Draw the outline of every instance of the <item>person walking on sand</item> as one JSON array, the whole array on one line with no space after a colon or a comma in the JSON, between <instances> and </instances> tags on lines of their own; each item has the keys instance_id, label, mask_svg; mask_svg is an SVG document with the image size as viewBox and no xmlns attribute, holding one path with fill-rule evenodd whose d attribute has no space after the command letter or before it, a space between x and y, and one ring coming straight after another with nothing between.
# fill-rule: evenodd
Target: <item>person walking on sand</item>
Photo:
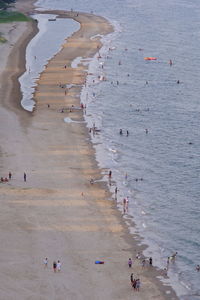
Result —
<instances>
[{"instance_id":1,"label":"person walking on sand","mask_svg":"<svg viewBox=\"0 0 200 300\"><path fill-rule=\"evenodd\" d=\"M137 283L136 279L133 279L132 286L135 291L136 289L136 283Z\"/></svg>"},{"instance_id":2,"label":"person walking on sand","mask_svg":"<svg viewBox=\"0 0 200 300\"><path fill-rule=\"evenodd\" d=\"M11 180L12 176L11 172L9 172L9 180Z\"/></svg>"},{"instance_id":3,"label":"person walking on sand","mask_svg":"<svg viewBox=\"0 0 200 300\"><path fill-rule=\"evenodd\" d=\"M131 273L130 277L131 285L133 285L133 273Z\"/></svg>"},{"instance_id":4,"label":"person walking on sand","mask_svg":"<svg viewBox=\"0 0 200 300\"><path fill-rule=\"evenodd\" d=\"M136 283L136 291L138 291L139 293L141 283L139 278L138 280L137 278Z\"/></svg>"},{"instance_id":5,"label":"person walking on sand","mask_svg":"<svg viewBox=\"0 0 200 300\"><path fill-rule=\"evenodd\" d=\"M150 257L149 260L149 265L152 266L152 261L153 263L152 258L153 257Z\"/></svg>"},{"instance_id":6,"label":"person walking on sand","mask_svg":"<svg viewBox=\"0 0 200 300\"><path fill-rule=\"evenodd\" d=\"M109 179L111 179L112 175L112 171L110 169L109 174Z\"/></svg>"},{"instance_id":7,"label":"person walking on sand","mask_svg":"<svg viewBox=\"0 0 200 300\"><path fill-rule=\"evenodd\" d=\"M57 270L57 264L54 260L53 265L53 270L55 274Z\"/></svg>"},{"instance_id":8,"label":"person walking on sand","mask_svg":"<svg viewBox=\"0 0 200 300\"><path fill-rule=\"evenodd\" d=\"M59 273L61 270L61 263L58 259L57 265L57 269Z\"/></svg>"},{"instance_id":9,"label":"person walking on sand","mask_svg":"<svg viewBox=\"0 0 200 300\"><path fill-rule=\"evenodd\" d=\"M48 265L48 258L46 258L43 260L44 266L46 269Z\"/></svg>"},{"instance_id":10,"label":"person walking on sand","mask_svg":"<svg viewBox=\"0 0 200 300\"><path fill-rule=\"evenodd\" d=\"M130 257L128 260L128 265L130 269L132 266L132 259Z\"/></svg>"},{"instance_id":11,"label":"person walking on sand","mask_svg":"<svg viewBox=\"0 0 200 300\"><path fill-rule=\"evenodd\" d=\"M27 176L25 172L24 173L24 182L26 182Z\"/></svg>"},{"instance_id":12,"label":"person walking on sand","mask_svg":"<svg viewBox=\"0 0 200 300\"><path fill-rule=\"evenodd\" d=\"M142 261L142 268L145 268L146 262L146 260L144 258Z\"/></svg>"}]
</instances>

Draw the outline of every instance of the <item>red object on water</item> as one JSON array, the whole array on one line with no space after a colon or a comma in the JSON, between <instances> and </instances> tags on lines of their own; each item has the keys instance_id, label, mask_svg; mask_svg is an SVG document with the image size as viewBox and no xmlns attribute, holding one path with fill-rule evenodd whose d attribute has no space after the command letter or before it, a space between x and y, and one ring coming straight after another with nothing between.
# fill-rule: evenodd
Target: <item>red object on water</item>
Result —
<instances>
[{"instance_id":1,"label":"red object on water","mask_svg":"<svg viewBox=\"0 0 200 300\"><path fill-rule=\"evenodd\" d=\"M157 60L157 58L155 57L144 57L144 60Z\"/></svg>"}]
</instances>

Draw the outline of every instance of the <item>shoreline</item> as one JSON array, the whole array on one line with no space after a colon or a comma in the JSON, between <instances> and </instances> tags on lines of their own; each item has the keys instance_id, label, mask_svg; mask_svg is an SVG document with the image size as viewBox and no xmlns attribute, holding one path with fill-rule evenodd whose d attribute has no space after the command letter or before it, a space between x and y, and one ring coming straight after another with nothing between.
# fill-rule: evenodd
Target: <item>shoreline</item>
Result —
<instances>
[{"instance_id":1,"label":"shoreline","mask_svg":"<svg viewBox=\"0 0 200 300\"><path fill-rule=\"evenodd\" d=\"M23 22L25 27L27 27L23 31L15 25L13 25L17 27L13 30L18 30L19 38L11 45L12 49L7 48L8 53L6 65L0 75L1 81L1 93L5 96L1 98L1 103L3 107L16 112L19 110L21 111L21 103L22 95L20 89L20 85L18 79L26 70L26 60L25 58L26 48L31 39L38 33L38 29L37 24L33 19L28 22ZM35 0L23 1L25 0L18 0L15 5L16 9L27 15L33 10L34 6ZM30 113L24 110L24 117ZM7 89L8 80L11 88ZM13 24L19 24L22 22L16 22ZM21 31L21 37L20 34L20 29Z\"/></svg>"},{"instance_id":2,"label":"shoreline","mask_svg":"<svg viewBox=\"0 0 200 300\"><path fill-rule=\"evenodd\" d=\"M126 265L127 256L132 255L133 248L137 254L139 245L135 245L135 241L130 240L130 234L128 229L120 213L116 209L116 205L113 200L107 200L111 198L111 195L105 183L98 184L98 187L92 187L87 183L90 177L95 174L95 177L102 178L102 170L97 167L97 163L95 159L94 149L90 140L89 144L86 140L86 137L89 138L89 135L86 126L82 124L70 124L68 129L68 133L70 134L75 145L76 158L73 157L73 155L69 149L69 145L61 144L64 139L63 133L62 132L62 137L58 139L57 144L51 139L45 144L41 146L36 139L38 137L46 139L46 134L42 134L40 130L48 130L49 132L53 132L58 134L58 130L54 131L54 126L57 125L64 131L66 130L66 125L61 119L60 114L57 113L57 108L59 108L63 105L74 105L78 106L80 99L76 97L78 93L80 97L80 91L82 87L73 88L68 91L67 95L67 99L61 99L63 96L59 90L59 88L55 87L53 83L52 74L45 77L45 72L42 72L41 76L45 83L47 82L48 87L47 91L50 92L56 89L56 97L60 96L59 97L59 101L55 103L55 97L50 101L49 92L47 97L43 96L43 101L41 101L41 95L45 94L44 85L42 90L37 86L35 95L37 99L37 110L33 113L32 124L28 129L31 139L35 141L36 145L32 151L30 146L30 153L35 154L35 156L38 149L42 149L42 153L37 155L42 157L42 161L40 157L40 162L42 165L42 167L39 166L37 161L33 162L34 169L36 164L39 171L35 171L32 173L36 172L39 178L40 171L42 174L44 173L43 168L47 165L51 171L52 164L49 163L45 157L46 156L53 158L56 155L60 159L56 158L56 163L58 164L60 160L63 161L62 158L64 154L68 154L73 160L69 162L74 166L71 166L73 175L73 180L72 185L76 185L74 181L77 176L83 176L79 180L84 191L84 195L87 194L86 198L82 199L80 188L78 193L75 193L79 203L80 207L84 206L86 201L89 205L97 205L97 207L93 208L96 214L97 220L99 217L99 213L97 209L98 207L102 211L100 216L104 218L107 226L103 227L100 222L95 228L96 223L95 219L93 226L85 224L85 229L87 233L88 228L93 231L98 233L98 237L104 238L99 231L102 228L104 233L109 234L116 236L116 238L110 237L111 241L114 238L112 246L115 245L114 249L118 246L117 242L119 238L120 242L120 245L126 248L119 251L120 248L118 248L117 255L114 254L114 258L115 265L121 254L124 258L119 261L120 271L126 272L127 277L127 266L123 266ZM168 289L169 291L170 287L164 287L163 284L159 285L157 280L152 279L152 275L153 276L161 275L154 270L145 271L145 274L142 274L142 290L141 289L140 299L149 299L149 293L151 293L151 284L155 288L154 292L157 293L156 287L160 293L162 293L158 299L177 299L174 294L166 295L164 290ZM79 66L77 71L73 70L68 70L72 79L74 84L82 85L85 79L84 75L86 71L86 67L82 65L81 67ZM31 184L30 188L34 194L38 188L39 193L45 188L51 191L52 187L46 181L41 184L35 177L35 182ZM11 184L15 190L19 197L20 194L22 198L23 205L26 206L25 201L28 194L26 192L22 196L20 189L24 187L18 177L16 182ZM114 281L106 279L111 283L119 284L122 279L122 287L125 282L128 282L127 287L129 286L128 276L124 282L124 276L121 277L114 264L112 264L112 271L116 272L119 276L119 283L115 277ZM56 76L56 71L60 73L64 71L61 68L62 64L57 62L57 64L53 65L51 71L54 76L54 81L57 80L57 85L59 85L60 80L58 80ZM78 171L82 174L78 175L77 170L78 166L74 160L75 159L81 160L82 167L85 165L84 156L86 156L87 162L87 170L82 169ZM73 119L78 121L83 120L83 116L82 111L73 112ZM75 39L77 38L77 31L67 40L68 46L70 42L73 47L73 42L77 46L77 40L75 43ZM51 178L51 185L53 182L56 186L56 191L59 203L60 194L58 190L60 185L56 182L54 182L54 178ZM104 251L108 256L108 249L105 249L105 245L103 246L99 245L98 240L95 240L97 248L101 246ZM121 295L124 299L128 299L133 296L133 291L131 291L131 295L127 294L127 296L122 293ZM69 228L74 232L80 230L75 223L74 225ZM56 57L60 56L60 52L55 55L55 56L49 63L45 71L47 71L49 67L51 68L50 64ZM34 206L33 201L35 196L32 195L33 198L27 200L29 202L29 206ZM36 229L34 224L31 225L33 226L27 227L30 232L34 231ZM77 137L79 142L81 142L81 152L77 147ZM102 285L108 287L109 285L105 283L105 279L100 279L102 280L100 286ZM23 116L21 115L25 113L21 109L16 111L18 115ZM97 197L97 204L93 204L93 196ZM66 81L66 73L63 78L59 74L59 79ZM10 106L6 106L7 109L12 107L14 99L10 102ZM62 178L62 183L61 187L64 188L64 183L66 178ZM69 68L72 57L67 62L67 68ZM87 236L87 241L92 241L92 236ZM111 211L114 216L109 219L108 216ZM83 249L89 253L90 253L88 246ZM13 203L19 203L20 199L15 199ZM47 113L47 104L50 104L50 108ZM73 196L72 190L69 188L70 194L70 196ZM145 285L146 279L147 281L148 288L143 287ZM24 159L31 158L31 155L27 155ZM122 250L128 253L126 255L121 253ZM141 271L138 263L137 270ZM94 254L96 250L94 247L92 254ZM16 92L19 86L15 85ZM41 77L39 80L39 85L41 85ZM63 168L61 174L66 172ZM63 63L63 60L59 58L58 60ZM44 151L45 147L47 147L48 151ZM99 200L98 193L99 192L101 196ZM113 252L113 246L109 250ZM97 276L91 270L93 276ZM110 240L106 237L105 242ZM85 257L86 261L88 258L88 254ZM109 272L109 267L106 268L107 272ZM95 46L100 42L97 40ZM88 54L91 50L89 48L87 52ZM14 80L18 77L16 73ZM114 222L115 226L113 228L112 223ZM60 232L65 232L64 228ZM79 292L81 292L83 287L81 287ZM6 97L11 98L10 94ZM79 53L81 55L75 56L78 57L83 56ZM23 135L22 140L26 138ZM63 198L62 202L63 204L65 200ZM50 238L48 237L47 241L49 242ZM143 289L145 289L145 294L143 293ZM60 170L58 168L58 173L59 175ZM126 242L124 245L123 238ZM69 181L69 173L67 177ZM45 198L47 202L48 203L47 197ZM43 225L38 228L43 228ZM50 226L51 230L54 227ZM87 209L85 212L87 216ZM104 271L101 272L105 275ZM30 118L30 113L28 113L28 114ZM64 237L69 239L70 237ZM84 242L83 238L81 242ZM55 250L55 244L54 246L54 252ZM99 293L102 290L98 290ZM23 54L25 55L25 50ZM34 138L35 134L37 136ZM61 168L60 163L59 168ZM74 217L77 215L75 213ZM82 158L79 156L82 155ZM112 260L112 257L109 258ZM135 272L135 269L132 270ZM88 169L88 165L90 166ZM55 191L53 194L55 195ZM50 202L50 206L52 205ZM71 204L72 206L75 204ZM23 206L23 210L25 209ZM26 211L28 214L30 213ZM68 263L70 264L70 260Z\"/></svg>"}]
</instances>

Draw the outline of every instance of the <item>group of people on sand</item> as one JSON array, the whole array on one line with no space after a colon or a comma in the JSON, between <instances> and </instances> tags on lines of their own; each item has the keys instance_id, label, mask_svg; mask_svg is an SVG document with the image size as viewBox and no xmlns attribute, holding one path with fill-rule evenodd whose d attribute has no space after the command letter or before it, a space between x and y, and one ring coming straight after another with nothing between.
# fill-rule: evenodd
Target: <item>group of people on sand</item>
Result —
<instances>
[{"instance_id":1,"label":"group of people on sand","mask_svg":"<svg viewBox=\"0 0 200 300\"><path fill-rule=\"evenodd\" d=\"M7 178L7 176L5 177L1 177L0 181L1 183L5 182L9 182L7 181L11 180L12 177L12 173L10 171Z\"/></svg>"},{"instance_id":2,"label":"group of people on sand","mask_svg":"<svg viewBox=\"0 0 200 300\"><path fill-rule=\"evenodd\" d=\"M134 279L133 276L133 272L131 275L131 284L134 290L134 291L138 291L139 293L140 290L141 282L139 278L138 279Z\"/></svg>"},{"instance_id":3,"label":"group of people on sand","mask_svg":"<svg viewBox=\"0 0 200 300\"><path fill-rule=\"evenodd\" d=\"M141 282L139 278L134 278L133 272L132 274L131 272L130 279L131 285L134 290L134 291L138 291L139 292L140 290ZM146 260L143 255L139 251L136 256L136 259L142 260L142 266L143 268L146 264ZM130 257L128 260L128 267L132 269L133 261ZM151 256L148 261L149 266L152 267L153 263L153 260Z\"/></svg>"},{"instance_id":4,"label":"group of people on sand","mask_svg":"<svg viewBox=\"0 0 200 300\"><path fill-rule=\"evenodd\" d=\"M53 261L53 269L54 273L62 271L61 270L61 263L59 259L56 263L56 261ZM48 266L48 258L46 257L43 261L44 267L47 268Z\"/></svg>"},{"instance_id":5,"label":"group of people on sand","mask_svg":"<svg viewBox=\"0 0 200 300\"><path fill-rule=\"evenodd\" d=\"M12 179L12 174L10 171L7 178L7 176L5 177L1 177L0 180L1 183L8 182L10 182L8 181ZM24 171L23 179L24 177L24 182L26 182L27 176L25 172Z\"/></svg>"}]
</instances>

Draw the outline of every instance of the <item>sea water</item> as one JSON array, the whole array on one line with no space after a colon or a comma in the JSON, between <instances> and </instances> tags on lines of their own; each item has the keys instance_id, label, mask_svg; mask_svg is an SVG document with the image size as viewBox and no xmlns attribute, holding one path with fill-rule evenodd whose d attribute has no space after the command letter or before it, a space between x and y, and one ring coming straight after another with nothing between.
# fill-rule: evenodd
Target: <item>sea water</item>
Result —
<instances>
[{"instance_id":1,"label":"sea water","mask_svg":"<svg viewBox=\"0 0 200 300\"><path fill-rule=\"evenodd\" d=\"M86 89L83 89L81 100L87 104L86 119L90 128L94 124L101 130L100 134L94 136L97 158L100 167L111 169L118 188L118 207L122 210L121 200L125 197L129 196L129 209L128 213L136 224L136 230L144 238L143 242L148 245L145 255L153 257L154 264L162 268L166 267L167 257L176 251L179 253L176 262L169 267L170 282L175 288L181 299L193 300L200 299L200 273L195 272L195 266L200 263L199 249L200 245L200 194L199 190L200 164L200 107L199 102L200 86L198 80L200 76L199 44L200 36L199 30L200 24L200 2L196 0L170 0L166 1L158 0L83 0L40 0L36 4L44 9L62 9L89 12L106 17L115 26L115 33L103 38L104 46L100 51L102 59L94 59L89 66L94 76L88 77ZM157 57L156 61L145 61L144 57ZM98 75L103 76L108 80L99 82ZM125 134L118 134L121 128ZM52 41L57 40L56 36L52 37ZM52 28L52 32L56 33L56 28ZM168 63L171 58L172 66ZM128 129L129 135L125 135Z\"/></svg>"}]
</instances>

